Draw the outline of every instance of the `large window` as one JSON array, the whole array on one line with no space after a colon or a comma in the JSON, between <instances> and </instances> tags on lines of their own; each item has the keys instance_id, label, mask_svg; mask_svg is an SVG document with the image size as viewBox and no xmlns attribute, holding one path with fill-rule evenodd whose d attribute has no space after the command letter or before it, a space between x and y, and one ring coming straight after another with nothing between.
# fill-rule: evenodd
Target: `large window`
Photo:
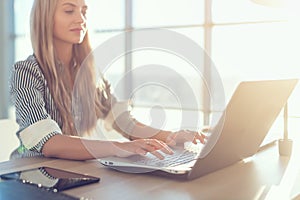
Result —
<instances>
[{"instance_id":1,"label":"large window","mask_svg":"<svg viewBox=\"0 0 300 200\"><path fill-rule=\"evenodd\" d=\"M31 44L30 39L30 19L29 21L30 15L30 8L31 10L33 0L29 0L25 3L21 0L14 0L14 5L15 33L15 60L17 61L26 59L32 52Z\"/></svg>"},{"instance_id":2,"label":"large window","mask_svg":"<svg viewBox=\"0 0 300 200\"><path fill-rule=\"evenodd\" d=\"M222 77L227 98L229 98L237 84L241 81L245 80L268 79L300 78L300 72L298 69L300 63L296 52L299 52L298 26L295 22L295 16L291 15L289 8L269 7L256 4L249 0L242 0L238 1L232 0L214 0L212 6L213 29L212 34L212 57ZM291 116L300 116L299 101L299 89L297 88L289 100L290 107L289 111Z\"/></svg>"},{"instance_id":3,"label":"large window","mask_svg":"<svg viewBox=\"0 0 300 200\"><path fill-rule=\"evenodd\" d=\"M224 85L226 98L228 100L237 84L242 80L289 78L300 76L299 65L299 60L296 53L299 48L295 26L291 21L285 10L280 8L271 8L255 4L249 0L184 0L166 0L162 1L154 0L110 0L86 0L89 4L89 25L92 44L95 49L108 39L121 33L136 30L145 30L153 28L163 28L178 32L189 38L206 50L215 64ZM195 73L191 70L185 61L167 52L149 49L129 53L114 61L105 74L114 87L118 84L120 78L130 71L151 64L158 64L170 67L176 70L185 77L195 94L200 107L196 112L201 112L205 109L209 112L217 111L205 103L207 99L206 93L200 92L203 88L203 83ZM124 85L124 89L131 93L134 101L135 110L143 109L150 110L155 104L172 111L171 118L176 121L178 113L174 114L178 108L192 110L189 106L179 105L173 93L158 85L148 85L136 91L131 91L133 82L150 75L140 73L138 77L132 77L128 84ZM24 59L31 51L29 37L29 28L28 18L32 0L27 0L26 4L21 0L15 0L16 46L16 60ZM296 91L291 100L291 115L300 116L299 98ZM149 123L151 119L142 112L135 112L136 116ZM134 40L134 34L128 41L124 41L124 47ZM166 79L172 78L170 74L158 74ZM208 113L204 113L204 123L208 123L207 118ZM210 80L213 84L213 75ZM179 90L182 85L178 85Z\"/></svg>"},{"instance_id":4,"label":"large window","mask_svg":"<svg viewBox=\"0 0 300 200\"><path fill-rule=\"evenodd\" d=\"M298 26L295 20L295 16L293 16L288 8L268 7L256 4L249 0L242 0L238 1L232 0L213 0L212 9L212 35L211 56L215 63L222 78L227 99L229 99L238 83L245 80L300 78L299 64L300 63L296 52L299 52ZM289 107L289 115L291 119L300 117L300 104L299 106L300 94L298 86L288 101ZM282 113L272 128L272 134L269 134L266 141L277 137L281 137L283 130ZM293 119L289 126L294 126Z\"/></svg>"}]
</instances>

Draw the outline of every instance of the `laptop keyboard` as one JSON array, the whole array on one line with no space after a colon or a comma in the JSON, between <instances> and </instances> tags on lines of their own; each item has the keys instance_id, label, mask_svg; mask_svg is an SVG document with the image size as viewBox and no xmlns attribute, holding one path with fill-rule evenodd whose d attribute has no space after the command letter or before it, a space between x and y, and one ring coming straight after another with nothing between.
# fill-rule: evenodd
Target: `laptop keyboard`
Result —
<instances>
[{"instance_id":1,"label":"laptop keyboard","mask_svg":"<svg viewBox=\"0 0 300 200\"><path fill-rule=\"evenodd\" d=\"M138 157L140 158L134 161L133 162L133 163L141 165L153 166L158 167L171 167L187 163L196 159L197 159L200 152L201 148L197 147L193 147L197 145L185 145L185 148L180 150L174 150L174 154L170 155L161 153L164 155L163 161L151 154L148 155L143 157Z\"/></svg>"}]
</instances>

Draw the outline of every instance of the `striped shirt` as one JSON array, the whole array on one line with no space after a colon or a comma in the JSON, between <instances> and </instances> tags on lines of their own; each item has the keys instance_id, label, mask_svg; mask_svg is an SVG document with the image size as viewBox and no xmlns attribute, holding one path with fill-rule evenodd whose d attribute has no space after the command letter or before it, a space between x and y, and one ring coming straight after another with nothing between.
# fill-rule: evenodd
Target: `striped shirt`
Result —
<instances>
[{"instance_id":1,"label":"striped shirt","mask_svg":"<svg viewBox=\"0 0 300 200\"><path fill-rule=\"evenodd\" d=\"M11 99L16 109L16 120L19 125L19 129L17 135L20 141L20 147L13 153L13 157L22 157L42 155L42 149L44 144L52 137L58 134L63 134L61 129L62 125L61 117L59 111L56 107L46 80L40 67L35 57L31 54L26 60L17 62L13 67L10 78L10 91ZM115 102L104 120L107 128L115 128L114 124L117 124L117 128L128 134L136 124L135 120L132 119L129 112L127 102Z\"/></svg>"}]
</instances>

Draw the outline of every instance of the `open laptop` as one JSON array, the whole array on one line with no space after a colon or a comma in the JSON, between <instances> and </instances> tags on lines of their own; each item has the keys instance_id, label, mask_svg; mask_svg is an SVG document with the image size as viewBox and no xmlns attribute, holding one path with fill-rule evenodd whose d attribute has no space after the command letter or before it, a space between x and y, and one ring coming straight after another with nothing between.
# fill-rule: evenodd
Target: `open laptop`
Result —
<instances>
[{"instance_id":1,"label":"open laptop","mask_svg":"<svg viewBox=\"0 0 300 200\"><path fill-rule=\"evenodd\" d=\"M134 173L151 173L187 179L194 179L225 167L242 160L255 154L259 149L261 144L289 97L299 80L293 79L287 80L250 81L240 83L236 89L223 114L216 126L211 129L210 135L204 146L199 144L194 146L190 144L187 149L184 147L178 147L178 149L174 149L175 155L171 155L178 160L186 153L181 153L176 151L192 152L195 156L179 164L164 165L165 160L161 160L158 164L149 162L152 158L137 155L126 158L108 157L99 160L104 165L120 171Z\"/></svg>"}]
</instances>

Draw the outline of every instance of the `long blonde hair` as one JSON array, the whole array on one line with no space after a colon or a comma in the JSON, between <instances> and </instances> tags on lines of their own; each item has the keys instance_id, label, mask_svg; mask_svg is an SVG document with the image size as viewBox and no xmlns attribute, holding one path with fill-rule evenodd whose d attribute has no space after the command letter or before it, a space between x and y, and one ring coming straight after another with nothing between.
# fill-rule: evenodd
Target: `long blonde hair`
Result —
<instances>
[{"instance_id":1,"label":"long blonde hair","mask_svg":"<svg viewBox=\"0 0 300 200\"><path fill-rule=\"evenodd\" d=\"M45 77L56 107L59 111L61 120L63 133L67 135L74 135L78 136L90 131L96 124L97 118L102 118L106 116L110 109L110 99L105 97L110 96L109 85L105 80L102 83L102 89L96 91L94 66L93 61L93 56L89 55L92 51L87 32L82 43L73 45L73 59L75 59L76 67L74 68L73 81L80 70L80 77L73 87L77 90L73 92L69 90L64 83L57 66L57 60L53 43L53 38L54 16L58 0L35 0L31 12L31 40L34 53L44 74ZM83 63L85 63L83 70L79 69ZM74 107L74 101L76 105L80 104L80 108ZM74 99L74 93L76 97L76 100L72 99L72 95ZM79 120L74 119L77 117ZM76 116L74 118L74 112Z\"/></svg>"}]
</instances>

